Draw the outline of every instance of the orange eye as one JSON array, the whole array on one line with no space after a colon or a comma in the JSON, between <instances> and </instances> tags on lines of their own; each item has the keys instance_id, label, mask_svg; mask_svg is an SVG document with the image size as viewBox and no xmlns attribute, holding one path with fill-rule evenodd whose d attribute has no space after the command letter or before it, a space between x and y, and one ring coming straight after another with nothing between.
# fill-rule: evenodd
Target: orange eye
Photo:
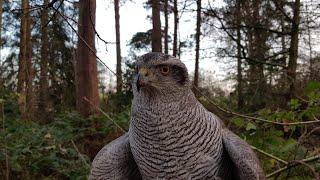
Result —
<instances>
[{"instance_id":1,"label":"orange eye","mask_svg":"<svg viewBox=\"0 0 320 180\"><path fill-rule=\"evenodd\" d=\"M170 70L168 66L162 66L160 69L160 70L163 76L164 75L168 75Z\"/></svg>"}]
</instances>

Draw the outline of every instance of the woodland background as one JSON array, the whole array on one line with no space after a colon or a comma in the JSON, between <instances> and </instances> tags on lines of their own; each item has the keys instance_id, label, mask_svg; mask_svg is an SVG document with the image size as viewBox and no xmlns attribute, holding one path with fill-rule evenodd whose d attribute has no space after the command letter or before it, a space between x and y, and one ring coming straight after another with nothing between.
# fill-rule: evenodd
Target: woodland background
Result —
<instances>
[{"instance_id":1,"label":"woodland background","mask_svg":"<svg viewBox=\"0 0 320 180\"><path fill-rule=\"evenodd\" d=\"M127 130L132 96L131 87L135 58L139 53L152 51L163 52L178 57L187 51L193 51L196 57L192 57L196 68L189 70L193 85L194 92L207 109L220 116L228 127L249 143L259 156L266 174L272 179L319 179L320 165L320 2L316 0L224 0L222 7L216 7L214 0L162 0L136 1L151 11L149 18L153 28L135 34L129 42L130 52L127 57L121 57L120 38L121 32L119 7L128 2L116 0L107 3L115 13L115 24L109 24L109 28L115 28L116 42L109 42L101 38L95 28L96 0L0 0L0 35L1 55L0 64L0 113L1 117L0 146L0 179L86 179L90 169L90 163L100 148ZM228 73L224 80L232 83L232 89L227 91L224 86L218 86L213 76L198 68L204 58L210 58L209 50L224 62ZM102 61L96 54L95 39L100 39L110 48L116 48L117 56L116 72L110 72L110 65ZM190 33L190 39L179 39L179 28L184 22L179 21L186 12L193 13L196 23ZM211 44L219 44L218 48L213 49L209 46L203 46L201 41L205 38L212 38ZM115 88L107 84L104 78L107 74L116 77ZM168 17L174 17L174 23L169 23Z\"/></svg>"}]
</instances>

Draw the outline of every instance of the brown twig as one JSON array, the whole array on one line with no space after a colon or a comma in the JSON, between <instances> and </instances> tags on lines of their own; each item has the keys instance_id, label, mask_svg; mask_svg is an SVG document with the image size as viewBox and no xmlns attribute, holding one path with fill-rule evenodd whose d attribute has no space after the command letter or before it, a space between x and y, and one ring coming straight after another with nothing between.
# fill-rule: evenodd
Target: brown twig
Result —
<instances>
[{"instance_id":1,"label":"brown twig","mask_svg":"<svg viewBox=\"0 0 320 180\"><path fill-rule=\"evenodd\" d=\"M56 11L55 11L48 21L42 28L42 29L45 28L46 28L56 15ZM57 10L60 9L60 8L62 5L64 1L65 0L61 0L61 1L57 8L56 7ZM50 5L46 6L49 8L53 8L53 5L56 1L57 3L57 0L55 0L51 2L52 4L52 5L48 6Z\"/></svg>"},{"instance_id":2,"label":"brown twig","mask_svg":"<svg viewBox=\"0 0 320 180\"><path fill-rule=\"evenodd\" d=\"M78 155L82 161L83 161L86 166L90 168L91 167L81 153L76 145L72 139L71 142L75 150L77 151Z\"/></svg>"},{"instance_id":3,"label":"brown twig","mask_svg":"<svg viewBox=\"0 0 320 180\"><path fill-rule=\"evenodd\" d=\"M221 26L221 27L232 41L237 42L237 43L237 45L241 47L242 58L250 62L254 62L256 63L268 65L273 66L277 66L281 67L285 69L288 68L285 65L277 63L270 62L266 62L267 59L261 60L257 60L259 59L247 57L245 50L245 47L240 43L236 41L238 40L229 32L227 27L225 25L222 18L217 14L209 2L210 11L206 12L207 15L215 17L219 22Z\"/></svg>"},{"instance_id":4,"label":"brown twig","mask_svg":"<svg viewBox=\"0 0 320 180\"><path fill-rule=\"evenodd\" d=\"M278 122L267 120L262 118L254 117L242 114L232 111L231 110L220 107L217 103L214 102L197 88L195 87L194 87L202 96L206 98L206 100L215 106L220 110L226 113L240 117L247 118L247 119L256 120L262 122L267 123L284 126L297 125L309 124L320 123L320 120L317 119L313 121L294 122L289 123L285 122Z\"/></svg>"},{"instance_id":5,"label":"brown twig","mask_svg":"<svg viewBox=\"0 0 320 180\"><path fill-rule=\"evenodd\" d=\"M309 132L310 133L305 133L301 136L300 137L298 141L300 143L304 142L305 140L306 139L313 133L319 130L320 130L320 126L316 127Z\"/></svg>"},{"instance_id":6,"label":"brown twig","mask_svg":"<svg viewBox=\"0 0 320 180\"><path fill-rule=\"evenodd\" d=\"M105 40L102 38L101 37L97 31L95 27L95 23L93 21L91 14L91 7L89 3L89 11L90 17L89 15L90 19L90 22L93 29L99 40L100 39L103 43L104 41L105 45L112 44L117 44L114 42L109 42ZM107 48L106 51L108 51Z\"/></svg>"},{"instance_id":7,"label":"brown twig","mask_svg":"<svg viewBox=\"0 0 320 180\"><path fill-rule=\"evenodd\" d=\"M260 153L261 153L267 156L280 162L286 165L290 164L286 161L280 158L266 152L253 146L251 146L251 148L259 152Z\"/></svg>"},{"instance_id":8,"label":"brown twig","mask_svg":"<svg viewBox=\"0 0 320 180\"><path fill-rule=\"evenodd\" d=\"M299 160L294 161L298 163L299 163L309 168L310 170L313 174L316 180L320 180L319 175L316 171L314 167L307 163Z\"/></svg>"},{"instance_id":9,"label":"brown twig","mask_svg":"<svg viewBox=\"0 0 320 180\"><path fill-rule=\"evenodd\" d=\"M116 122L105 112L100 108L94 105L90 100L85 97L82 98L86 101L93 107L100 112L105 116L115 125L124 133L126 133L126 131Z\"/></svg>"},{"instance_id":10,"label":"brown twig","mask_svg":"<svg viewBox=\"0 0 320 180\"><path fill-rule=\"evenodd\" d=\"M33 5L35 6L31 6L28 8L20 8L12 9L11 12L21 11L22 12L24 10L28 10L28 13L32 12L30 11L34 11L44 8L49 8L53 7L53 5L59 0L53 0L47 4L37 5L39 4Z\"/></svg>"},{"instance_id":11,"label":"brown twig","mask_svg":"<svg viewBox=\"0 0 320 180\"><path fill-rule=\"evenodd\" d=\"M299 165L299 164L303 164L300 162L306 163L314 161L320 159L320 155L315 155L317 156L314 156L300 160L298 160L291 162L286 166L275 171L267 175L266 177L269 178L273 176L277 175L284 171L286 171L286 170Z\"/></svg>"},{"instance_id":12,"label":"brown twig","mask_svg":"<svg viewBox=\"0 0 320 180\"><path fill-rule=\"evenodd\" d=\"M64 20L70 27L75 33L78 37L87 47L95 56L99 62L103 65L111 72L116 76L118 76L115 72L108 67L97 55L95 50L86 42L82 36L80 36L76 29L72 26L65 16L57 9L53 7L52 7Z\"/></svg>"}]
</instances>

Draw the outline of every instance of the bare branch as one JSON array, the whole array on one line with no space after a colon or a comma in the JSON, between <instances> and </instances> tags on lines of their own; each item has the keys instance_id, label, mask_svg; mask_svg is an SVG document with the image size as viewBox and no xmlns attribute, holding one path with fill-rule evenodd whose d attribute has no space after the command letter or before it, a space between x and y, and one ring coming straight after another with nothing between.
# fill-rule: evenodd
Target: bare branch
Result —
<instances>
[{"instance_id":1,"label":"bare branch","mask_svg":"<svg viewBox=\"0 0 320 180\"><path fill-rule=\"evenodd\" d=\"M89 10L90 18L90 22L92 26L95 33L99 39L105 43L105 45L112 44L117 44L114 42L109 42L101 38L101 37L97 31L96 30L95 25L92 19L91 14L91 8L89 3ZM108 51L107 48L106 51Z\"/></svg>"},{"instance_id":2,"label":"bare branch","mask_svg":"<svg viewBox=\"0 0 320 180\"><path fill-rule=\"evenodd\" d=\"M277 9L281 12L286 19L288 21L292 23L293 19L287 15L287 14L282 7L281 8L278 2L278 0L272 0L272 1L275 5Z\"/></svg>"},{"instance_id":3,"label":"bare branch","mask_svg":"<svg viewBox=\"0 0 320 180\"><path fill-rule=\"evenodd\" d=\"M202 96L206 98L207 101L211 103L211 104L215 106L220 110L226 113L240 117L253 120L259 121L261 122L273 124L283 126L299 125L306 124L311 124L320 123L320 121L318 120L311 121L293 122L292 123L286 122L278 122L267 120L262 118L254 117L246 115L231 111L231 110L220 107L217 103L214 102L197 88L195 87L194 87Z\"/></svg>"},{"instance_id":4,"label":"bare branch","mask_svg":"<svg viewBox=\"0 0 320 180\"><path fill-rule=\"evenodd\" d=\"M48 21L42 28L42 29L47 27L50 22L52 21L55 16L57 11L55 11ZM64 1L65 0L61 0L61 1L57 8L59 10L62 5ZM49 6L50 2L47 7L48 7L52 8L54 3L53 4ZM53 1L50 3L54 2L58 2L56 1Z\"/></svg>"},{"instance_id":5,"label":"bare branch","mask_svg":"<svg viewBox=\"0 0 320 180\"><path fill-rule=\"evenodd\" d=\"M86 166L90 168L91 167L84 157L83 157L82 153L81 153L76 145L72 139L71 142L74 148L78 154L79 158L83 161Z\"/></svg>"},{"instance_id":6,"label":"bare branch","mask_svg":"<svg viewBox=\"0 0 320 180\"><path fill-rule=\"evenodd\" d=\"M80 40L84 42L84 43L91 52L92 52L102 65L103 65L112 73L116 76L118 75L106 65L97 55L95 50L93 49L92 48L84 39L84 38L80 36L76 29L72 26L65 16L57 9L53 7L52 7L64 20L70 27L73 30Z\"/></svg>"},{"instance_id":7,"label":"bare branch","mask_svg":"<svg viewBox=\"0 0 320 180\"><path fill-rule=\"evenodd\" d=\"M286 166L275 171L267 175L266 177L269 178L276 175L281 173L282 172L287 170L291 168L299 165L299 164L311 162L315 161L319 159L320 159L320 155L315 155L317 156L314 156L300 160L298 160L291 162Z\"/></svg>"},{"instance_id":8,"label":"bare branch","mask_svg":"<svg viewBox=\"0 0 320 180\"><path fill-rule=\"evenodd\" d=\"M255 26L243 25L238 26L241 28L247 28L258 29L266 31L272 33L283 35L289 35L292 33L290 32L284 32L268 28L261 26ZM231 27L226 27L226 29L235 29L239 27L237 27L229 26Z\"/></svg>"},{"instance_id":9,"label":"bare branch","mask_svg":"<svg viewBox=\"0 0 320 180\"><path fill-rule=\"evenodd\" d=\"M232 40L237 43L237 45L241 47L241 50L243 58L249 61L254 62L261 64L264 64L274 66L278 66L282 67L286 69L287 67L285 65L277 63L267 62L256 59L251 58L247 57L245 52L245 48L242 44L237 42L237 40L228 30L225 26L221 17L220 18L211 6L210 5L211 9L209 13L207 13L207 14L217 18L219 22L220 23L222 28L227 34L231 39Z\"/></svg>"},{"instance_id":10,"label":"bare branch","mask_svg":"<svg viewBox=\"0 0 320 180\"><path fill-rule=\"evenodd\" d=\"M90 100L85 97L83 99L86 101L93 107L100 112L105 116L115 125L124 133L126 133L126 130L125 130L116 122L105 112L100 108L94 105Z\"/></svg>"},{"instance_id":11,"label":"bare branch","mask_svg":"<svg viewBox=\"0 0 320 180\"><path fill-rule=\"evenodd\" d=\"M280 158L266 152L262 150L257 148L258 147L251 146L251 148L267 156L280 162L286 165L290 164L286 161L284 160L283 160Z\"/></svg>"}]
</instances>

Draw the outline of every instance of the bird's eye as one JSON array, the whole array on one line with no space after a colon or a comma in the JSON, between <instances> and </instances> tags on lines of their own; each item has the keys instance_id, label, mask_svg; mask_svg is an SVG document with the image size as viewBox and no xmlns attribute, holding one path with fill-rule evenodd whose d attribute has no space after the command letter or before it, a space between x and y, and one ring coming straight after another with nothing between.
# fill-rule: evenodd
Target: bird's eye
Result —
<instances>
[{"instance_id":1,"label":"bird's eye","mask_svg":"<svg viewBox=\"0 0 320 180\"><path fill-rule=\"evenodd\" d=\"M168 75L170 70L168 66L162 66L160 69L162 75Z\"/></svg>"}]
</instances>

